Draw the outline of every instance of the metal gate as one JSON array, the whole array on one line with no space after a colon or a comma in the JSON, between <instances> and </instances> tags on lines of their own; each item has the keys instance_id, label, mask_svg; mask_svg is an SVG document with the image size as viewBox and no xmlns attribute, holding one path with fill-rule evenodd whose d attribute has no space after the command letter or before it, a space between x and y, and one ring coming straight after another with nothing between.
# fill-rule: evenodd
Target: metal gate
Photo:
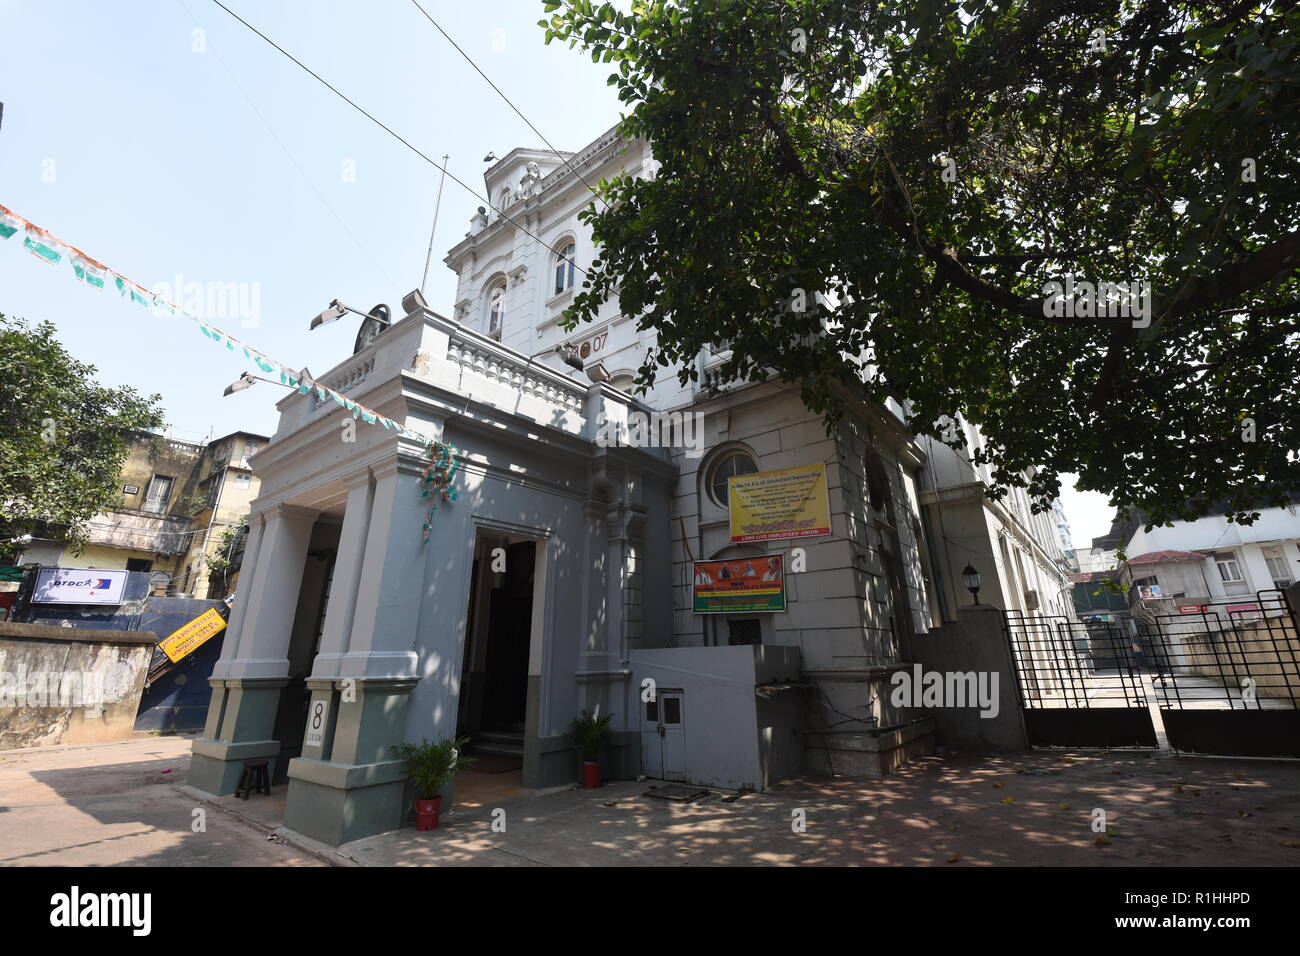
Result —
<instances>
[{"instance_id":1,"label":"metal gate","mask_svg":"<svg viewBox=\"0 0 1300 956\"><path fill-rule=\"evenodd\" d=\"M1013 611L1005 612L1006 629L1017 674L1017 687L1031 747L1166 747L1179 753L1300 758L1300 645L1294 612L1282 591L1262 592L1195 605L1164 602L1162 612L1139 606L1130 625L1076 622L1062 617L1029 616Z\"/></svg>"},{"instance_id":2,"label":"metal gate","mask_svg":"<svg viewBox=\"0 0 1300 956\"><path fill-rule=\"evenodd\" d=\"M1086 624L1057 616L1028 616L1016 611L1007 611L1004 618L1017 674L1017 686L1030 745L1036 747L1105 748L1158 748L1158 742L1143 681L1135 669L1131 644L1121 629L1113 625Z\"/></svg>"},{"instance_id":3,"label":"metal gate","mask_svg":"<svg viewBox=\"0 0 1300 956\"><path fill-rule=\"evenodd\" d=\"M1283 591L1270 590L1200 605L1184 605L1169 613L1157 613L1138 623L1138 640L1148 642L1154 651L1152 692L1170 747L1174 752L1269 757L1300 757L1300 649L1294 613Z\"/></svg>"}]
</instances>

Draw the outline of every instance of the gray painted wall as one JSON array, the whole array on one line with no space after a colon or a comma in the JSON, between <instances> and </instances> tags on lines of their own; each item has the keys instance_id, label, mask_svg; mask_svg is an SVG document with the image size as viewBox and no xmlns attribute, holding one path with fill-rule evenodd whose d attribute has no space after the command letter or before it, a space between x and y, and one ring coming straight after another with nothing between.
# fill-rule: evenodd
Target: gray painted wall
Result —
<instances>
[{"instance_id":1,"label":"gray painted wall","mask_svg":"<svg viewBox=\"0 0 1300 956\"><path fill-rule=\"evenodd\" d=\"M795 647L758 645L645 649L632 652L633 683L638 689L646 678L654 680L659 691L682 690L686 782L729 789L763 789L798 772L803 762L801 724L803 690L796 689L779 692L772 700L761 700L754 691L758 683L797 680L800 668L799 651Z\"/></svg>"},{"instance_id":2,"label":"gray painted wall","mask_svg":"<svg viewBox=\"0 0 1300 956\"><path fill-rule=\"evenodd\" d=\"M957 621L913 638L907 645L909 661L921 663L925 671L956 672L984 672L998 674L998 712L996 717L983 717L976 708L924 708L923 713L935 717L939 742L955 749L973 752L1002 752L1028 749L1028 743L1017 695L1015 674L1009 642L1003 628L1003 613L997 608L982 605L958 609Z\"/></svg>"}]
</instances>

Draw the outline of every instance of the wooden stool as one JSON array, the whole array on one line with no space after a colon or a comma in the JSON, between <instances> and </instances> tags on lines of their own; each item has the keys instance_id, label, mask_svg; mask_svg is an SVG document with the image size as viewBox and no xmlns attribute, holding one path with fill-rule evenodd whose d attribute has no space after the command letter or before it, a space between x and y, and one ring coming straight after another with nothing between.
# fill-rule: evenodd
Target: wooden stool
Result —
<instances>
[{"instance_id":1,"label":"wooden stool","mask_svg":"<svg viewBox=\"0 0 1300 956\"><path fill-rule=\"evenodd\" d=\"M249 800L250 788L255 788L259 794L270 795L271 791L269 781L268 760L263 760L245 761L243 766L240 779L235 792L236 796L244 800Z\"/></svg>"}]
</instances>

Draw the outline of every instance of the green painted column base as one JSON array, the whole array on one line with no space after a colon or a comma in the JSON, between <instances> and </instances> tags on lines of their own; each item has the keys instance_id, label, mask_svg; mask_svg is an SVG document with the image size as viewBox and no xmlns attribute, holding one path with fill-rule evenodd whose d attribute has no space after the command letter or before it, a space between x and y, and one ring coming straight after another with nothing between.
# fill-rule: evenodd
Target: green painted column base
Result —
<instances>
[{"instance_id":1,"label":"green painted column base","mask_svg":"<svg viewBox=\"0 0 1300 956\"><path fill-rule=\"evenodd\" d=\"M611 734L603 756L602 771L608 779L635 779L641 772L641 736L639 731L616 731Z\"/></svg>"},{"instance_id":2,"label":"green painted column base","mask_svg":"<svg viewBox=\"0 0 1300 956\"><path fill-rule=\"evenodd\" d=\"M280 743L272 738L281 689L289 683L286 677L273 678L210 678L209 683L213 690L204 736L193 741L191 765L187 777L188 784L203 792L217 796L234 794L246 760L265 759L273 763L280 750Z\"/></svg>"},{"instance_id":3,"label":"green painted column base","mask_svg":"<svg viewBox=\"0 0 1300 956\"><path fill-rule=\"evenodd\" d=\"M535 760L526 760L521 781L526 788L547 789L581 782L581 764L574 746L563 736L541 738L537 743ZM613 732L601 756L601 777L605 780L633 779L640 774L640 734L636 732Z\"/></svg>"},{"instance_id":4,"label":"green painted column base","mask_svg":"<svg viewBox=\"0 0 1300 956\"><path fill-rule=\"evenodd\" d=\"M250 741L235 743L200 738L193 741L191 762L186 781L192 787L215 796L233 795L238 784L245 761L252 759L266 759L271 762L279 752L280 744L276 740Z\"/></svg>"},{"instance_id":5,"label":"green painted column base","mask_svg":"<svg viewBox=\"0 0 1300 956\"><path fill-rule=\"evenodd\" d=\"M287 828L310 838L333 846L400 828L410 803L402 762L394 761L373 764L347 765L306 758L296 758L290 762L288 772L290 779L283 822Z\"/></svg>"}]
</instances>

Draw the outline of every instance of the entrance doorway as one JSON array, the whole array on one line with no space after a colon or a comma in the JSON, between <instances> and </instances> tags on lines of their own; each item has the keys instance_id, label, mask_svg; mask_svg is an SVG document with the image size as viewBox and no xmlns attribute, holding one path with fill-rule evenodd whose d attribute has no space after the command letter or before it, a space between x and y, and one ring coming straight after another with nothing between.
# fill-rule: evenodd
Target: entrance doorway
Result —
<instances>
[{"instance_id":1,"label":"entrance doorway","mask_svg":"<svg viewBox=\"0 0 1300 956\"><path fill-rule=\"evenodd\" d=\"M468 736L475 762L457 776L456 804L473 804L481 793L517 789L521 792L534 602L537 548L536 541L480 529L476 539L467 610L466 638L462 663L457 734Z\"/></svg>"},{"instance_id":2,"label":"entrance doorway","mask_svg":"<svg viewBox=\"0 0 1300 956\"><path fill-rule=\"evenodd\" d=\"M684 693L680 690L659 690L654 700L643 703L642 742L643 766L648 777L657 779L686 781L684 725Z\"/></svg>"}]
</instances>

